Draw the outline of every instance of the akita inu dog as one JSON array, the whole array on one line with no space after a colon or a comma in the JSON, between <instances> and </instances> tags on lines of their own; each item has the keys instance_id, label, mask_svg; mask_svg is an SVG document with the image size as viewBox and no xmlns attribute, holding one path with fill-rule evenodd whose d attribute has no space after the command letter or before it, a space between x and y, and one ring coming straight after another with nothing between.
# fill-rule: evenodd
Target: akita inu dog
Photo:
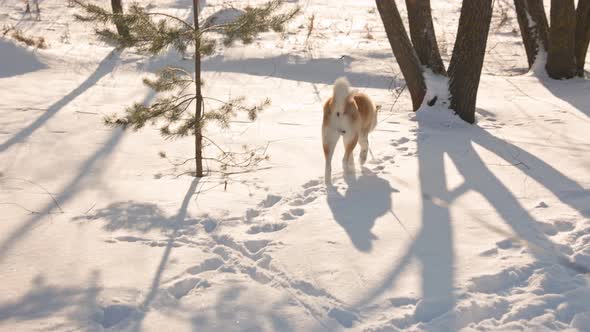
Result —
<instances>
[{"instance_id":1,"label":"akita inu dog","mask_svg":"<svg viewBox=\"0 0 590 332\"><path fill-rule=\"evenodd\" d=\"M345 172L349 172L350 168L354 166L354 158L352 153L357 143L360 143L361 149L359 157L361 165L365 163L369 147L368 134L377 126L377 110L370 98L366 94L350 90L350 85L348 81L344 76L336 80L334 84L333 95L325 102L323 110L322 137L324 156L325 154L325 183L331 185L331 162L335 147L341 135L345 146L345 152L343 160L343 168Z\"/></svg>"}]
</instances>

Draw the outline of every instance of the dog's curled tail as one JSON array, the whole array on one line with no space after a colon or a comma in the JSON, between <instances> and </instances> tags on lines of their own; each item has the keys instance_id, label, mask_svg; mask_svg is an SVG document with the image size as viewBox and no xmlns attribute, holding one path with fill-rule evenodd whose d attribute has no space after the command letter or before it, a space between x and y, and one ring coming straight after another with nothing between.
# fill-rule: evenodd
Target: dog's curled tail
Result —
<instances>
[{"instance_id":1,"label":"dog's curled tail","mask_svg":"<svg viewBox=\"0 0 590 332\"><path fill-rule=\"evenodd\" d=\"M343 112L346 104L346 100L350 93L350 85L346 77L339 77L334 83L333 98L334 106L338 111Z\"/></svg>"}]
</instances>

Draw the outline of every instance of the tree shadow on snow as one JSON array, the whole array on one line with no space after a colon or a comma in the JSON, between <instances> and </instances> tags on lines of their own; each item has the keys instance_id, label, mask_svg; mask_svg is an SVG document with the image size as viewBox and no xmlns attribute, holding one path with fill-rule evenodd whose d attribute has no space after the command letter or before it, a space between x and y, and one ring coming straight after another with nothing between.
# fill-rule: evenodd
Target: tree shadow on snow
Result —
<instances>
[{"instance_id":1,"label":"tree shadow on snow","mask_svg":"<svg viewBox=\"0 0 590 332\"><path fill-rule=\"evenodd\" d=\"M68 317L76 322L80 323L80 327L87 327L90 320L102 324L99 312L98 296L101 290L99 283L100 275L98 271L92 271L90 275L87 287L77 287L52 285L48 284L43 275L39 275L33 278L31 287L24 295L17 299L12 301L0 302L0 321L11 321L16 322L43 319L54 317L64 310L71 310Z\"/></svg>"},{"instance_id":2,"label":"tree shadow on snow","mask_svg":"<svg viewBox=\"0 0 590 332\"><path fill-rule=\"evenodd\" d=\"M6 78L14 76L21 75L43 69L48 67L46 65L39 61L37 57L34 53L23 47L19 47L13 43L6 40L0 39L0 54L3 54L0 58L0 78Z\"/></svg>"},{"instance_id":3,"label":"tree shadow on snow","mask_svg":"<svg viewBox=\"0 0 590 332\"><path fill-rule=\"evenodd\" d=\"M179 236L187 234L186 229L197 222L188 216L188 207L191 198L195 193L200 178L194 178L191 183L176 215L167 218L157 206L149 204L118 203L97 211L90 219L99 218L108 220L105 229L112 231L123 229L146 232L153 229L158 229L169 234L166 242L162 256L143 301L137 305L128 306L120 304L113 305L102 308L103 313L100 317L96 316L97 304L84 304L80 302L84 299L95 299L100 289L96 286L86 289L50 287L44 285L43 278L37 278L33 283L33 289L17 301L0 304L0 321L7 319L17 319L24 320L37 319L51 316L69 306L77 306L89 314L81 315L77 313L74 318L86 322L91 319L107 328L122 323L134 331L140 331L143 320L159 293L162 276L168 264L172 251L176 246L176 241ZM87 219L87 216L74 218L74 220ZM91 291L94 296L90 296Z\"/></svg>"},{"instance_id":4,"label":"tree shadow on snow","mask_svg":"<svg viewBox=\"0 0 590 332\"><path fill-rule=\"evenodd\" d=\"M211 72L225 72L240 73L258 76L272 77L304 82L326 84L332 84L338 78L342 76L346 76L353 87L387 89L391 88L392 83L398 83L389 75L370 74L358 72L352 72L348 70L349 66L349 62L348 58L331 58L309 59L303 57L290 55L281 55L272 57L239 59L227 59L223 56L218 55L208 58L203 61L203 70Z\"/></svg>"},{"instance_id":5,"label":"tree shadow on snow","mask_svg":"<svg viewBox=\"0 0 590 332\"><path fill-rule=\"evenodd\" d=\"M397 192L386 180L378 176L367 168L363 168L360 177L349 176L344 179L347 179L348 187L344 194L339 193L336 188L329 188L327 195L327 202L330 209L336 222L342 226L350 238L355 247L361 251L369 252L372 248L372 243L377 237L371 231L375 223L376 219L392 210L391 197L392 193Z\"/></svg>"},{"instance_id":6,"label":"tree shadow on snow","mask_svg":"<svg viewBox=\"0 0 590 332\"><path fill-rule=\"evenodd\" d=\"M59 194L55 195L55 200L61 205L73 198L81 191L89 174L94 170L104 164L122 138L124 133L123 129L115 129L105 143L81 165L77 174L63 188ZM34 214L18 228L14 231L6 236L4 240L0 244L0 261L4 258L16 243L30 230L39 222L56 208L56 204L52 201Z\"/></svg>"},{"instance_id":7,"label":"tree shadow on snow","mask_svg":"<svg viewBox=\"0 0 590 332\"><path fill-rule=\"evenodd\" d=\"M189 15L185 19L188 23L192 24L194 20L193 19L193 0L177 0L172 4L170 6L171 8L180 9L186 9L190 11ZM208 5L206 0L199 0L199 14L201 13L204 8Z\"/></svg>"},{"instance_id":8,"label":"tree shadow on snow","mask_svg":"<svg viewBox=\"0 0 590 332\"><path fill-rule=\"evenodd\" d=\"M101 78L110 73L120 62L119 51L113 50L103 59L92 74L75 89L47 108L45 112L32 123L19 131L6 141L0 144L0 154L15 144L20 143L29 137L62 109L75 99L84 93L98 82Z\"/></svg>"},{"instance_id":9,"label":"tree shadow on snow","mask_svg":"<svg viewBox=\"0 0 590 332\"><path fill-rule=\"evenodd\" d=\"M494 153L540 183L565 204L576 210L585 217L589 217L590 192L542 160L514 145L498 138L481 128L464 124L456 128L418 119L419 128L417 136L417 150L420 184L422 195L422 226L405 253L382 281L350 307L359 309L370 303L388 289L393 289L397 280L411 262L415 260L421 265L422 298L417 302L413 317L405 320L399 328L408 328L414 324L422 322L435 327L439 324L452 330L463 328L458 325L457 313L452 312L456 302L454 272L455 254L450 207L464 193L474 191L482 195L512 229L514 240L525 243L529 253L539 261L548 264L559 264L568 268L575 273L590 273L590 267L572 263L568 249L553 243L540 228L539 224L521 204L518 199L490 170L473 146L478 145ZM464 179L463 183L452 189L447 187L444 155L448 156ZM499 227L474 219L491 232L499 232ZM354 202L362 201L364 197L360 194ZM365 239L369 233L364 230L360 232ZM384 207L379 207L377 211L383 211Z\"/></svg>"},{"instance_id":10,"label":"tree shadow on snow","mask_svg":"<svg viewBox=\"0 0 590 332\"><path fill-rule=\"evenodd\" d=\"M576 77L568 80L555 80L547 78L539 78L540 83L552 94L556 97L568 103L579 111L590 117L590 99L588 96L590 93L590 80Z\"/></svg>"},{"instance_id":11,"label":"tree shadow on snow","mask_svg":"<svg viewBox=\"0 0 590 332\"><path fill-rule=\"evenodd\" d=\"M191 62L184 61L179 53L172 49L162 55L148 58L142 55L131 56L124 60L121 59L121 51L117 49L113 49L98 65L92 74L85 79L79 86L50 106L43 113L43 114L30 124L13 135L11 138L0 144L0 153L4 152L12 146L23 142L66 106L77 98L85 93L100 81L105 76L112 73L115 68L120 65L132 62L145 60L145 62L139 62L138 68L146 71L155 72L167 65L173 64L185 68L190 71L194 70L194 64ZM143 104L149 103L155 96L154 90L150 90L147 97L143 100Z\"/></svg>"},{"instance_id":12,"label":"tree shadow on snow","mask_svg":"<svg viewBox=\"0 0 590 332\"><path fill-rule=\"evenodd\" d=\"M128 202L115 203L97 211L91 215L76 217L75 220L99 220L105 222L104 228L109 231L126 230L145 232L152 230L159 230L167 233L168 239L161 255L160 261L155 270L149 288L141 292L145 295L143 300L122 319L116 321L117 327L129 331L143 331L143 321L150 310L154 308L162 309L162 313L171 317L185 318L188 314L194 331L224 331L236 329L236 321L239 321L240 330L259 331L270 324L274 331L294 331L290 323L282 312L284 308L288 308L291 304L286 301L253 305L244 305L243 301L257 301L251 297L247 287L230 282L217 285L221 287L214 303L205 303L199 311L195 312L184 306L170 303L169 294L161 296L161 289L162 279L171 257L173 249L177 247L179 237L187 234L192 235L196 234L194 225L200 221L190 217L188 210L191 198L195 196L200 178L194 178L191 182L177 213L168 218L159 207L153 204ZM165 308L158 308L162 300Z\"/></svg>"},{"instance_id":13,"label":"tree shadow on snow","mask_svg":"<svg viewBox=\"0 0 590 332\"><path fill-rule=\"evenodd\" d=\"M167 233L182 229L186 230L198 223L198 219L188 218L180 220L175 216L169 217L162 211L158 205L151 203L145 203L130 201L124 202L115 202L103 208L98 209L92 213L87 214L75 217L71 220L83 222L87 221L91 222L97 220L104 222L103 229L110 232L114 232L120 230L128 230L146 233L153 230L158 230Z\"/></svg>"},{"instance_id":14,"label":"tree shadow on snow","mask_svg":"<svg viewBox=\"0 0 590 332\"><path fill-rule=\"evenodd\" d=\"M59 192L55 197L55 201L62 205L77 195L83 189L90 174L95 178L100 174L100 170L105 164L123 138L125 133L123 129L117 128L112 131L110 136L101 147L92 154L85 162L81 164L77 173ZM55 202L51 201L14 231L6 236L4 240L0 243L0 261L6 256L12 247L34 227L39 222L56 208ZM144 99L144 102L148 102L154 98L155 93L151 90Z\"/></svg>"},{"instance_id":15,"label":"tree shadow on snow","mask_svg":"<svg viewBox=\"0 0 590 332\"><path fill-rule=\"evenodd\" d=\"M180 226L184 224L188 214L188 208L191 197L195 194L198 183L200 178L195 177L192 181L184 197L180 207L177 213L173 218L172 223L172 233L170 234L159 264L154 274L150 288L142 303L139 307L140 313L138 321L134 323L134 327L133 331L141 331L142 322L146 314L157 295L159 290L162 277L167 265L177 237L180 236L181 227Z\"/></svg>"},{"instance_id":16,"label":"tree shadow on snow","mask_svg":"<svg viewBox=\"0 0 590 332\"><path fill-rule=\"evenodd\" d=\"M273 303L259 303L251 305L244 305L243 301L256 302L246 286L240 285L234 285L224 288L217 297L215 303L206 303L201 311L194 314L191 320L193 327L193 331L205 332L212 331L266 331L265 327L271 326L271 331L291 332L296 330L289 321L285 318L284 310L288 310L291 305L288 301L284 299L279 302Z\"/></svg>"}]
</instances>

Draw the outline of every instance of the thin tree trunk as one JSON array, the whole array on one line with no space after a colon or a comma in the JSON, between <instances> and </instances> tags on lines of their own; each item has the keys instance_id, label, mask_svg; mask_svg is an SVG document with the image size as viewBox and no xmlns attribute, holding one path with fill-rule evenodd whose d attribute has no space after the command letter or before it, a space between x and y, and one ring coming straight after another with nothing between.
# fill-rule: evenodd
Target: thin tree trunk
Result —
<instances>
[{"instance_id":1,"label":"thin tree trunk","mask_svg":"<svg viewBox=\"0 0 590 332\"><path fill-rule=\"evenodd\" d=\"M534 63L538 50L538 45L537 41L535 37L534 25L529 21L531 20L528 7L527 0L514 0L514 4L520 31L524 46L527 57L528 65L530 69Z\"/></svg>"},{"instance_id":2,"label":"thin tree trunk","mask_svg":"<svg viewBox=\"0 0 590 332\"><path fill-rule=\"evenodd\" d=\"M115 18L115 24L119 35L125 37L129 36L129 31L126 25L122 22L119 19ZM123 8L121 0L111 0L112 10L114 14L117 14L122 15L123 13Z\"/></svg>"},{"instance_id":3,"label":"thin tree trunk","mask_svg":"<svg viewBox=\"0 0 590 332\"><path fill-rule=\"evenodd\" d=\"M406 0L406 4L408 15L409 27L411 40L421 64L431 69L435 74L446 75L446 70L440 55L432 20L430 0Z\"/></svg>"},{"instance_id":4,"label":"thin tree trunk","mask_svg":"<svg viewBox=\"0 0 590 332\"><path fill-rule=\"evenodd\" d=\"M39 0L34 0L35 8L37 14L36 15L36 20L41 20L41 13L39 5Z\"/></svg>"},{"instance_id":5,"label":"thin tree trunk","mask_svg":"<svg viewBox=\"0 0 590 332\"><path fill-rule=\"evenodd\" d=\"M451 95L451 108L464 120L470 123L474 123L475 119L475 111L477 92L482 69L488 35L492 14L492 0L469 0L463 2L461 10L457 35L451 61L448 72L450 77L449 88Z\"/></svg>"},{"instance_id":6,"label":"thin tree trunk","mask_svg":"<svg viewBox=\"0 0 590 332\"><path fill-rule=\"evenodd\" d=\"M200 42L199 36L195 36L195 64L196 104L195 117L196 115L195 130L195 151L196 173L196 177L203 177L202 148L202 127L201 122L203 106L203 97L201 91L201 65ZM198 30L199 26L199 3L198 5L199 0L193 0L194 27Z\"/></svg>"},{"instance_id":7,"label":"thin tree trunk","mask_svg":"<svg viewBox=\"0 0 590 332\"><path fill-rule=\"evenodd\" d=\"M584 77L584 69L586 56L590 40L590 0L579 0L576 12L576 34L575 51L577 72L576 73L579 77Z\"/></svg>"},{"instance_id":8,"label":"thin tree trunk","mask_svg":"<svg viewBox=\"0 0 590 332\"><path fill-rule=\"evenodd\" d=\"M545 52L549 49L549 25L543 2L543 0L527 0L528 3L529 13L533 21L532 24L534 24L539 49L541 46Z\"/></svg>"},{"instance_id":9,"label":"thin tree trunk","mask_svg":"<svg viewBox=\"0 0 590 332\"><path fill-rule=\"evenodd\" d=\"M576 24L576 13L574 0L552 0L550 14L550 28L548 56L546 69L550 77L557 79L571 78L575 76L576 72L575 44Z\"/></svg>"},{"instance_id":10,"label":"thin tree trunk","mask_svg":"<svg viewBox=\"0 0 590 332\"><path fill-rule=\"evenodd\" d=\"M414 111L416 111L421 105L425 95L426 87L422 73L422 69L420 65L420 61L413 48L394 0L376 0L376 5L382 19L389 42L395 57L405 79L410 92Z\"/></svg>"},{"instance_id":11,"label":"thin tree trunk","mask_svg":"<svg viewBox=\"0 0 590 332\"><path fill-rule=\"evenodd\" d=\"M548 47L548 32L549 28L542 0L514 0L517 17L527 57L529 68L531 68L536 59L540 49L547 51Z\"/></svg>"}]
</instances>

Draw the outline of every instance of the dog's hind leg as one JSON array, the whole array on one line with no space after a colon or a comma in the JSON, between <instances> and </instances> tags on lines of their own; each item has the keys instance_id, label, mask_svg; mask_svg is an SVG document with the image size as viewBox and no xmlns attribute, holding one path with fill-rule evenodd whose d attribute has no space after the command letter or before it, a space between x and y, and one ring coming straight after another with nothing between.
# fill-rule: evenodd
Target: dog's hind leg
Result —
<instances>
[{"instance_id":1,"label":"dog's hind leg","mask_svg":"<svg viewBox=\"0 0 590 332\"><path fill-rule=\"evenodd\" d=\"M362 130L359 139L359 143L361 147L359 158L360 164L363 166L366 161L368 152L369 145L368 136L368 131Z\"/></svg>"},{"instance_id":2,"label":"dog's hind leg","mask_svg":"<svg viewBox=\"0 0 590 332\"><path fill-rule=\"evenodd\" d=\"M358 134L354 134L345 134L343 139L345 146L345 150L344 157L342 162L344 171L349 171L354 168L354 157L352 153L359 139Z\"/></svg>"},{"instance_id":3,"label":"dog's hind leg","mask_svg":"<svg viewBox=\"0 0 590 332\"><path fill-rule=\"evenodd\" d=\"M327 185L331 185L331 163L335 148L339 138L338 134L330 131L332 130L325 128L324 129L322 134L323 148L325 159L325 182Z\"/></svg>"},{"instance_id":4,"label":"dog's hind leg","mask_svg":"<svg viewBox=\"0 0 590 332\"><path fill-rule=\"evenodd\" d=\"M356 181L356 172L354 162L354 158L353 151L357 143L358 139L358 134L354 133L354 137L351 132L349 135L344 135L345 152L344 155L343 162L344 180L349 186Z\"/></svg>"}]
</instances>

